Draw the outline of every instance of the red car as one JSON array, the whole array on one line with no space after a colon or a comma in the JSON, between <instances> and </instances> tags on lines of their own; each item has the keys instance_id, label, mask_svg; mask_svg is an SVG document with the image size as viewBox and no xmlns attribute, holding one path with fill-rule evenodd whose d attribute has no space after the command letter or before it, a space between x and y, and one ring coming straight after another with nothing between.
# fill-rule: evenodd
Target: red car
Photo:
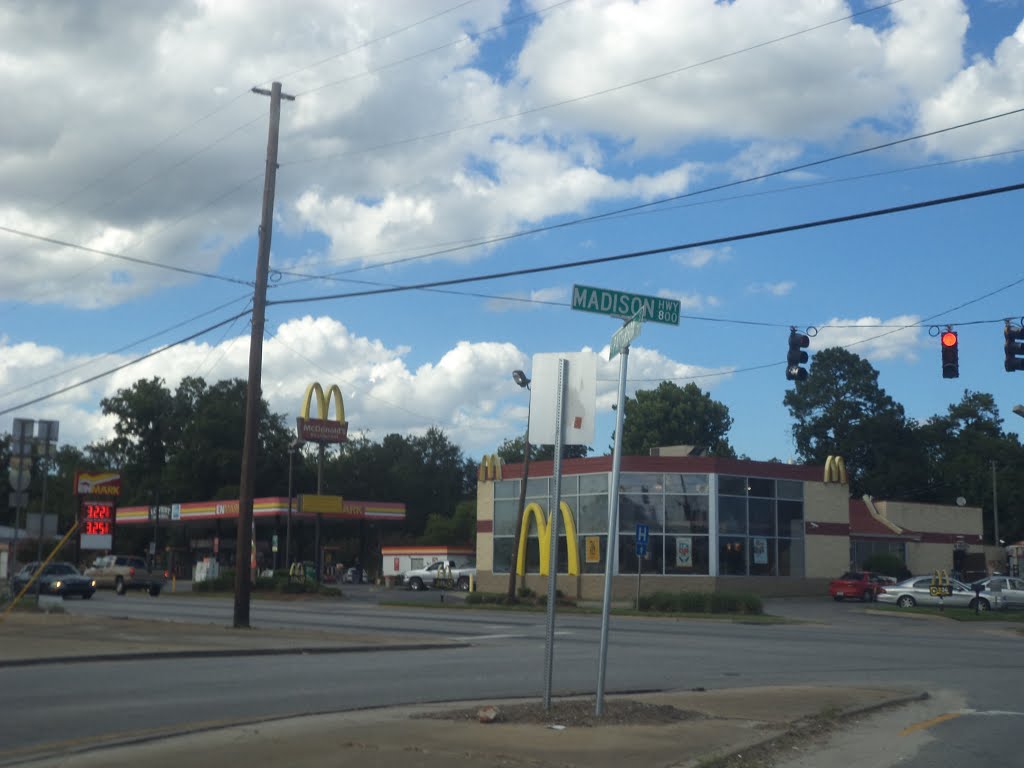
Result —
<instances>
[{"instance_id":1,"label":"red car","mask_svg":"<svg viewBox=\"0 0 1024 768\"><path fill-rule=\"evenodd\" d=\"M874 601L882 585L880 576L866 571L852 571L844 574L840 577L831 581L829 587L829 594L835 601L841 601L848 598L869 601Z\"/></svg>"}]
</instances>

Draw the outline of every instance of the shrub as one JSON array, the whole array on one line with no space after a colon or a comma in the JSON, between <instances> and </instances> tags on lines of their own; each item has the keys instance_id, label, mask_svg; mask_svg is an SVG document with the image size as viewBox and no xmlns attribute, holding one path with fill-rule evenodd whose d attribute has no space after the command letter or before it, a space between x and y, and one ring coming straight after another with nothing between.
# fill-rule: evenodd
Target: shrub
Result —
<instances>
[{"instance_id":1,"label":"shrub","mask_svg":"<svg viewBox=\"0 0 1024 768\"><path fill-rule=\"evenodd\" d=\"M649 595L640 596L638 610L663 613L724 613L757 614L763 613L763 603L758 595L748 594L694 592L680 592L676 593L660 591Z\"/></svg>"},{"instance_id":2,"label":"shrub","mask_svg":"<svg viewBox=\"0 0 1024 768\"><path fill-rule=\"evenodd\" d=\"M212 580L197 582L193 582L193 591L208 592L233 591L234 588L235 574L234 570L228 569L224 569L220 573L218 577Z\"/></svg>"},{"instance_id":3,"label":"shrub","mask_svg":"<svg viewBox=\"0 0 1024 768\"><path fill-rule=\"evenodd\" d=\"M536 597L536 593L528 587L524 586L520 586L517 591L518 598L525 599Z\"/></svg>"}]
</instances>

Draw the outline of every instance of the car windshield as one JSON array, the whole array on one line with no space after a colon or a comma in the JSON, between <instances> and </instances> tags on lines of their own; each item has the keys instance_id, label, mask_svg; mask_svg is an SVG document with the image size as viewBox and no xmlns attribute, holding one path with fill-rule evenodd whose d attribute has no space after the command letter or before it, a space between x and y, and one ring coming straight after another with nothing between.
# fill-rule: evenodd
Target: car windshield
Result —
<instances>
[{"instance_id":1,"label":"car windshield","mask_svg":"<svg viewBox=\"0 0 1024 768\"><path fill-rule=\"evenodd\" d=\"M860 572L847 572L840 577L841 580L847 580L858 581L863 578L863 574Z\"/></svg>"}]
</instances>

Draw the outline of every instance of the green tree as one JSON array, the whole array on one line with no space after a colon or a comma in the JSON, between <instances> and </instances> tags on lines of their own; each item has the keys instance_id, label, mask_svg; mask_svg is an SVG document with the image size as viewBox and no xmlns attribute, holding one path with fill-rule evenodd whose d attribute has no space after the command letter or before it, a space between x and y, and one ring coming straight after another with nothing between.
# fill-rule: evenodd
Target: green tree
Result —
<instances>
[{"instance_id":1,"label":"green tree","mask_svg":"<svg viewBox=\"0 0 1024 768\"><path fill-rule=\"evenodd\" d=\"M933 417L920 430L931 460L932 478L927 495L928 500L949 504L962 495L971 505L983 507L986 533L989 540L994 532L993 469L994 464L1001 538L1018 537L1024 530L1024 481L1019 470L1024 464L1024 448L1016 435L1003 432L1003 422L992 395L965 390L961 401L950 406L946 415Z\"/></svg>"},{"instance_id":2,"label":"green tree","mask_svg":"<svg viewBox=\"0 0 1024 768\"><path fill-rule=\"evenodd\" d=\"M626 398L623 426L622 447L624 455L646 455L655 447L684 444L706 448L711 455L732 457L736 454L726 439L733 422L725 405L713 399L692 382L683 387L667 381L662 383L654 390L637 390L635 398Z\"/></svg>"},{"instance_id":3,"label":"green tree","mask_svg":"<svg viewBox=\"0 0 1024 768\"><path fill-rule=\"evenodd\" d=\"M915 433L915 425L906 418L903 407L892 399L878 384L878 373L866 360L842 348L832 347L816 353L810 363L808 379L786 393L783 400L794 420L793 432L798 454L802 461L813 464L824 464L829 455L842 456L846 464L852 492L899 498L903 489L928 484L928 462L921 443Z\"/></svg>"},{"instance_id":4,"label":"green tree","mask_svg":"<svg viewBox=\"0 0 1024 768\"><path fill-rule=\"evenodd\" d=\"M506 438L496 452L504 463L522 463L525 455L525 440L523 435L513 438ZM536 461L551 461L554 457L554 445L536 445L531 443L530 458L531 462ZM591 450L590 446L574 445L565 446L562 458L585 458Z\"/></svg>"}]
</instances>

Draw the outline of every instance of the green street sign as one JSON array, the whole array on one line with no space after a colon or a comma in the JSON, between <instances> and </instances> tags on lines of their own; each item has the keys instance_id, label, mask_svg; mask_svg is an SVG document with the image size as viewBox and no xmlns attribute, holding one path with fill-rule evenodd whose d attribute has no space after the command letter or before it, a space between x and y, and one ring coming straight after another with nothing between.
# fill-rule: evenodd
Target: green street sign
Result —
<instances>
[{"instance_id":1,"label":"green street sign","mask_svg":"<svg viewBox=\"0 0 1024 768\"><path fill-rule=\"evenodd\" d=\"M628 293L614 290L578 285L573 285L572 309L618 317L628 321L643 310L645 321L678 325L681 308L680 301L672 299Z\"/></svg>"},{"instance_id":2,"label":"green street sign","mask_svg":"<svg viewBox=\"0 0 1024 768\"><path fill-rule=\"evenodd\" d=\"M609 352L609 361L613 360L625 348L640 335L645 310L641 309L639 313L615 332L611 338Z\"/></svg>"}]
</instances>

